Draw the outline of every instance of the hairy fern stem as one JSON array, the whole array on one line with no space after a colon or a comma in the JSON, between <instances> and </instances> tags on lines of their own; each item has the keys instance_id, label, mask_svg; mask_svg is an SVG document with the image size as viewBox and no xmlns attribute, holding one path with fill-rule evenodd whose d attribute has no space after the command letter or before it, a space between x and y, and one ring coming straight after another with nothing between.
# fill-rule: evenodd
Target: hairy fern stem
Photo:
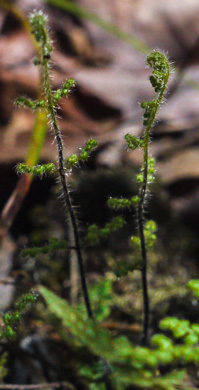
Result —
<instances>
[{"instance_id":1,"label":"hairy fern stem","mask_svg":"<svg viewBox=\"0 0 199 390\"><path fill-rule=\"evenodd\" d=\"M49 118L55 137L58 149L58 173L60 178L65 204L68 210L73 230L80 274L83 295L87 312L89 318L93 318L93 314L89 297L84 268L77 223L66 180L64 164L63 144L57 120L56 112L57 110L57 105L62 96L68 96L70 86L74 84L74 80L70 79L64 83L62 89L53 93L50 80L50 63L51 59L52 45L47 29L47 18L40 12L35 12L30 18L32 30L36 40L40 45L40 57L34 60L35 64L41 66L43 71L44 85L44 100L39 102L35 102L25 99L26 106L36 108L41 106L46 108L48 113ZM19 104L24 104L24 99L18 101Z\"/></svg>"},{"instance_id":2,"label":"hairy fern stem","mask_svg":"<svg viewBox=\"0 0 199 390\"><path fill-rule=\"evenodd\" d=\"M66 179L66 172L71 172L71 169L80 161L85 161L91 152L97 145L97 141L92 138L86 142L85 146L81 150L79 157L74 154L68 157L67 161L64 160L63 143L57 119L57 109L59 101L63 97L69 97L70 87L75 85L74 79L69 79L64 82L61 89L58 89L53 93L50 80L50 63L51 59L52 45L47 28L47 18L41 11L32 13L30 18L31 28L36 40L40 46L39 58L34 59L34 63L41 66L44 80L44 95L43 100L35 101L22 97L18 98L16 103L20 106L25 106L34 110L42 107L46 108L57 145L58 151L58 169L56 169L53 163L31 167L25 164L19 164L18 169L18 173L28 172L40 176L52 172L58 172L62 188L65 205L68 211L74 236L74 247L76 251L80 275L82 290L88 317L93 320L94 318L93 312L91 306L86 280L79 235L78 226ZM112 384L109 378L111 372L111 368L107 360L103 358L104 372L102 380L105 384L106 390L113 390ZM57 243L53 240L48 247L40 248L41 253L51 250L50 247L57 247ZM68 247L66 242L61 242L61 247ZM38 253L38 248L36 248L36 252Z\"/></svg>"},{"instance_id":3,"label":"hairy fern stem","mask_svg":"<svg viewBox=\"0 0 199 390\"><path fill-rule=\"evenodd\" d=\"M165 54L155 51L147 57L147 64L154 68L152 77L150 75L150 81L155 90L158 94L157 99L152 101L142 103L141 107L145 109L144 118L143 123L146 127L143 138L143 170L142 183L139 194L138 213L139 237L140 235L141 252L143 263L142 272L142 280L143 302L144 310L143 331L142 342L144 345L147 343L149 326L149 299L148 292L147 269L147 254L144 229L144 208L145 206L148 188L148 184L152 181L149 177L150 168L149 165L149 147L151 131L155 121L157 112L163 100L170 73L170 65Z\"/></svg>"},{"instance_id":4,"label":"hairy fern stem","mask_svg":"<svg viewBox=\"0 0 199 390\"><path fill-rule=\"evenodd\" d=\"M145 201L147 196L147 192L149 164L148 165L149 159L149 150L150 136L151 130L155 120L158 109L162 101L163 97L163 90L156 101L156 105L153 111L148 125L144 132L143 149L144 161L143 178L143 182L141 187L139 196L138 213L138 219L139 233L141 245L141 253L144 265L143 265L141 273L142 273L142 282L143 300L144 312L143 329L143 333L142 342L145 346L146 342L147 344L149 325L149 309L150 311L149 304L148 288L147 275L147 253L145 241L144 228L144 209Z\"/></svg>"},{"instance_id":5,"label":"hairy fern stem","mask_svg":"<svg viewBox=\"0 0 199 390\"><path fill-rule=\"evenodd\" d=\"M84 268L79 235L77 223L74 211L70 197L69 192L66 181L64 166L63 144L60 131L58 125L56 115L56 111L54 107L52 94L52 90L50 81L49 68L49 61L46 57L43 49L42 58L43 56L44 79L48 110L50 119L52 124L52 128L54 132L58 148L59 174L63 191L64 200L68 210L70 217L74 234L75 244L80 274L82 289L88 316L93 319L93 314L89 297Z\"/></svg>"}]
</instances>

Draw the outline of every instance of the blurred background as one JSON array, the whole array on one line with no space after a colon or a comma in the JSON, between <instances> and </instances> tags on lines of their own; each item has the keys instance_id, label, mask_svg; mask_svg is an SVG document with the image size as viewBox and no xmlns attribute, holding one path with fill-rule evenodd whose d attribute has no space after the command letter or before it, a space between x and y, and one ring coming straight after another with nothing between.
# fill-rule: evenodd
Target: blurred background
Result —
<instances>
[{"instance_id":1,"label":"blurred background","mask_svg":"<svg viewBox=\"0 0 199 390\"><path fill-rule=\"evenodd\" d=\"M148 79L150 72L146 67L146 55L153 49L159 48L168 54L175 70L170 79L166 102L160 111L152 134L150 152L157 160L157 181L152 185L147 217L157 220L159 231L159 242L156 252L152 254L157 274L161 276L167 271L168 288L174 292L191 277L198 277L199 187L199 0L108 0L44 1L40 0L12 1L0 0L0 196L1 278L25 277L30 273L34 274L34 282L43 280L45 265L40 272L38 263L26 263L26 268L19 260L17 250L37 241L43 243L49 237L64 238L64 223L62 205L58 206L57 186L53 179L35 180L31 187L22 183L19 191L21 202L16 201L16 187L19 180L15 170L16 164L27 159L32 131L36 125L33 113L15 106L14 101L20 94L37 99L40 80L39 70L32 61L36 51L26 19L33 9L43 10L48 16L54 46L52 72L52 83L55 90L70 76L76 80L76 86L68 99L61 102L59 114L66 156L77 152L90 137L98 139L99 147L88 162L74 172L72 195L77 206L82 229L95 222L103 227L113 214L107 207L107 199L111 196L129 196L138 192L135 175L143 161L139 151L127 151L123 136L128 132L136 136L142 135L142 111L139 103L154 98L154 93ZM91 252L93 260L86 264L94 276L97 268L99 272L107 271L107 264L111 264L111 256L121 256L128 244L128 237L136 227L131 215L126 215L128 223L125 233L111 240L104 247L110 253L99 260ZM56 162L57 158L52 132L48 130L39 158L40 162ZM13 286L2 285L0 289L2 309L9 304L13 295ZM159 278L155 287L151 277L151 287L162 288ZM65 283L63 296L67 294L70 284ZM51 280L47 284L53 283L58 291L59 281ZM159 298L154 298L154 305L159 304ZM14 198L17 206L10 207ZM170 277L172 273L175 283Z\"/></svg>"},{"instance_id":2,"label":"blurred background","mask_svg":"<svg viewBox=\"0 0 199 390\"><path fill-rule=\"evenodd\" d=\"M66 78L73 77L77 84L69 99L62 102L60 112L60 123L66 148L66 156L77 151L89 137L96 137L100 145L97 152L82 169L97 177L97 172L114 172L131 167L135 171L126 179L134 187L134 172L139 169L142 159L139 152L127 152L123 135L128 132L136 136L142 133L142 112L139 103L154 96L148 77L150 72L145 65L146 54L153 48L159 48L167 53L175 69L170 80L166 103L159 112L158 120L153 130L150 152L157 160L157 181L152 190L155 203L156 195L166 213L155 207L159 219L164 225L166 216L171 215L180 221L180 226L190 227L197 236L199 216L199 155L198 150L199 134L198 130L199 116L199 83L198 51L199 45L199 6L198 1L150 1L123 0L97 1L77 0L69 7L68 2L40 1L16 1L12 2L1 0L0 17L0 85L1 91L0 114L0 205L3 213L8 202L13 193L18 179L15 170L15 165L26 158L32 130L34 126L34 115L29 111L17 108L14 103L16 98L22 94L33 98L37 97L39 85L39 69L31 63L36 51L25 20L32 10L41 9L48 15L55 49L53 54L52 79L53 88L58 88ZM36 181L31 188L28 197L20 206L21 213L9 223L12 234L18 238L32 229L28 211L32 204L47 202L49 183L43 185ZM40 161L46 162L51 161L56 162L56 149L53 144L53 134L48 132L41 152ZM101 208L97 204L98 188L94 193L93 203L96 204L96 211ZM79 176L79 185L85 188L92 184L81 184L82 172ZM105 200L110 195L111 189L101 197ZM105 218L101 212L102 223Z\"/></svg>"},{"instance_id":3,"label":"blurred background","mask_svg":"<svg viewBox=\"0 0 199 390\"><path fill-rule=\"evenodd\" d=\"M96 1L78 0L71 3L50 1L16 1L12 2L1 0L0 17L0 86L1 90L0 113L0 202L3 224L3 214L18 180L14 166L26 158L34 122L34 115L29 111L17 108L14 103L16 98L22 94L36 99L39 87L39 68L33 65L32 59L35 55L35 49L30 32L26 24L26 18L33 9L41 9L48 15L55 49L53 53L52 80L53 88L58 88L66 78L73 77L76 81L76 87L69 99L62 102L59 114L66 155L77 152L89 137L96 137L100 145L97 152L83 168L83 173L76 173L83 192L81 199L89 196L96 209L95 213L89 212L95 222L95 217L101 216L101 224L106 218L106 209L102 214L101 206L97 205L100 188L94 189L93 193L85 190L89 186L93 188L91 176L96 178L99 171L101 181L104 174L109 187L114 186L106 175L127 168L132 170L127 179L136 192L134 176L143 159L139 152L127 152L123 134L129 132L136 136L142 134L142 112L139 102L153 98L154 94L148 79L150 72L145 65L146 54L153 48L159 48L167 53L175 69L171 77L166 102L158 114L158 120L153 130L150 152L157 160L157 181L152 190L154 194L152 205L156 200L162 205L153 209L163 226L168 215L178 219L180 225L190 229L197 236L199 223L199 155L198 151L199 133L198 129L199 117L199 69L198 65L199 31L199 1L148 1L124 0ZM32 229L28 210L35 204L45 202L49 195L49 178L46 185L37 180L27 192L28 196L19 206L20 213L10 219L6 232L10 231L18 238ZM53 134L48 132L41 151L40 161L46 162L51 161L56 162L56 149L53 144ZM125 185L117 179L118 188L116 195L121 195ZM101 196L105 202L112 192L110 187ZM85 182L85 171L90 172L89 183ZM193 242L197 252L197 239Z\"/></svg>"},{"instance_id":4,"label":"blurred background","mask_svg":"<svg viewBox=\"0 0 199 390\"><path fill-rule=\"evenodd\" d=\"M9 170L8 175L14 174L13 167L18 161L23 161L26 155L34 120L33 115L26 110L18 110L14 104L15 98L21 94L36 98L39 85L39 70L31 63L35 53L32 41L20 19L26 16L34 9L41 9L48 14L55 48L53 55L52 82L56 89L66 77L73 77L78 85L69 100L62 102L62 119L60 123L66 145L66 155L70 154L82 146L87 138L92 136L98 139L100 147L95 157L96 166L120 167L130 159L136 167L140 165L141 157L138 152L127 154L123 138L126 131L138 136L142 131L142 111L138 103L153 97L153 91L147 79L150 71L145 66L146 53L152 48L159 48L167 53L175 68L170 83L166 102L158 116L158 122L154 128L151 147L151 153L157 158L157 180L164 188L174 210L193 222L198 227L198 178L199 170L198 137L198 110L199 106L198 91L198 50L199 42L198 12L199 6L198 1L143 1L130 0L90 1L83 0L72 3L82 7L87 12L86 17L78 16L75 7L72 13L67 11L67 7L54 6L42 1L16 1L12 3L16 8L19 14L14 13L8 2L4 0L1 7L0 22L1 33L0 42L0 79L1 93L0 114L1 140L0 145L1 181L5 169ZM56 151L52 143L52 134L48 133L41 155L42 160L56 159ZM5 201L9 193L5 193L6 183L1 186L1 202ZM112 34L107 32L99 22L95 20L96 15L106 23ZM91 21L88 20L89 11Z\"/></svg>"}]
</instances>

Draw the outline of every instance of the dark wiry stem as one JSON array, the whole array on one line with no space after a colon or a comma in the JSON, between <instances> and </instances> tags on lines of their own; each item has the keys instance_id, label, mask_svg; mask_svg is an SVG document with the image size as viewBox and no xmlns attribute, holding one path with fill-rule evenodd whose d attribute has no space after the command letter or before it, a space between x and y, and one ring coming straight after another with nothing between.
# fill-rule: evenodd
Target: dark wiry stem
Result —
<instances>
[{"instance_id":1,"label":"dark wiry stem","mask_svg":"<svg viewBox=\"0 0 199 390\"><path fill-rule=\"evenodd\" d=\"M66 179L64 165L63 144L60 131L58 126L56 114L56 106L62 96L68 96L68 91L63 85L63 90L58 90L53 94L50 81L50 67L49 63L51 58L52 46L47 30L47 18L40 12L34 12L31 18L32 33L34 34L36 39L40 44L41 49L40 58L35 60L35 65L42 65L44 76L44 88L46 104L50 120L57 144L58 150L58 161L59 165L58 170L62 187L65 204L68 210L74 235L74 245L76 248L77 257L80 273L82 289L83 294L87 311L88 317L92 319L94 318L89 298L82 255L79 236L78 227L67 184ZM110 375L110 367L107 361L104 359L104 382L107 390L111 390L112 386L108 376ZM27 101L27 106L32 106L32 102ZM107 366L109 370L107 372Z\"/></svg>"},{"instance_id":2,"label":"dark wiry stem","mask_svg":"<svg viewBox=\"0 0 199 390\"><path fill-rule=\"evenodd\" d=\"M74 234L75 243L77 254L79 268L83 294L88 315L91 318L93 318L93 315L89 297L88 292L82 255L79 236L78 228L76 219L74 211L67 186L64 167L63 144L59 128L57 122L55 109L53 103L52 91L50 82L49 71L49 66L48 59L45 59L45 56L43 54L44 79L45 85L45 89L47 97L48 109L50 118L57 143L58 149L59 173L60 178L63 191L64 200L70 215L73 230Z\"/></svg>"},{"instance_id":3,"label":"dark wiry stem","mask_svg":"<svg viewBox=\"0 0 199 390\"><path fill-rule=\"evenodd\" d=\"M52 122L52 127L54 131L55 137L57 142L58 150L59 172L65 203L68 209L71 220L74 236L76 250L80 274L82 289L88 316L90 318L94 318L89 297L85 274L81 249L78 228L76 219L73 207L71 201L66 181L64 167L63 144L60 131L57 122L55 109L53 105L52 91L50 82L49 71L49 66L48 59L45 59L45 56L43 54L44 77L45 87L47 98L49 115ZM106 367L107 372L107 366L109 370L108 375L105 375L104 382L107 390L113 390L112 384L108 377L111 371L109 364L108 364L105 359L104 363Z\"/></svg>"},{"instance_id":4,"label":"dark wiry stem","mask_svg":"<svg viewBox=\"0 0 199 390\"><path fill-rule=\"evenodd\" d=\"M158 110L163 100L164 95L167 83L169 78L170 70L169 63L165 55L159 52L153 52L147 57L147 61L148 65L154 68L153 74L150 78L151 83L158 95L157 99L152 101L144 102L140 105L145 109L144 118L145 118L143 123L146 127L144 132L143 143L143 153L144 157L143 174L143 180L142 185L140 189L138 209L138 216L139 232L141 247L141 253L143 261L142 274L142 283L143 297L144 311L143 330L143 334L142 341L144 345L147 343L149 326L149 298L148 293L147 270L147 255L145 239L144 228L144 207L147 193L149 164L149 147L150 135L156 116Z\"/></svg>"},{"instance_id":5,"label":"dark wiry stem","mask_svg":"<svg viewBox=\"0 0 199 390\"><path fill-rule=\"evenodd\" d=\"M138 207L138 218L139 232L141 244L141 253L144 264L142 268L141 275L142 273L142 285L143 297L144 313L143 330L143 334L142 341L144 345L147 343L149 324L149 300L148 293L147 272L147 255L145 242L143 222L143 215L144 207L143 203L145 198L146 188L146 184L142 189L142 193Z\"/></svg>"}]
</instances>

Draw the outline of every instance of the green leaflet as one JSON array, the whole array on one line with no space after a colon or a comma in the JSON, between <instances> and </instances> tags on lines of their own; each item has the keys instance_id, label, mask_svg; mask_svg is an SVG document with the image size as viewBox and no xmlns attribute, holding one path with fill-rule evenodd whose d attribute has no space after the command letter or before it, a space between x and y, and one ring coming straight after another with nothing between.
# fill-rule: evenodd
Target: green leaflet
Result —
<instances>
[{"instance_id":1,"label":"green leaflet","mask_svg":"<svg viewBox=\"0 0 199 390\"><path fill-rule=\"evenodd\" d=\"M70 329L72 335L76 337L82 345L87 346L96 356L107 358L109 361L114 354L114 343L109 332L101 327L98 323L91 319L87 319L83 318L81 312L76 309L68 304L68 302L62 299L49 290L41 286L40 285L39 291L43 296L46 302L51 313L55 314L59 318L62 320L63 325Z\"/></svg>"}]
</instances>

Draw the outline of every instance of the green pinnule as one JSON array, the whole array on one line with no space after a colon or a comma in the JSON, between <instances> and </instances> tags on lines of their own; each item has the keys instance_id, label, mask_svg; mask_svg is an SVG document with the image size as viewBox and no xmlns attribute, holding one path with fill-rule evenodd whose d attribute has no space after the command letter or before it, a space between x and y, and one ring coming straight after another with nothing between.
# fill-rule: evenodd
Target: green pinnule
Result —
<instances>
[{"instance_id":1,"label":"green pinnule","mask_svg":"<svg viewBox=\"0 0 199 390\"><path fill-rule=\"evenodd\" d=\"M13 311L7 311L4 315L2 319L3 320L3 324L1 325L2 329L0 332L0 340L4 338L6 338L10 340L14 340L16 337L16 331L21 321L23 313L35 302L36 302L38 294L34 291L30 291L29 293L23 295L15 305L15 307Z\"/></svg>"}]
</instances>

